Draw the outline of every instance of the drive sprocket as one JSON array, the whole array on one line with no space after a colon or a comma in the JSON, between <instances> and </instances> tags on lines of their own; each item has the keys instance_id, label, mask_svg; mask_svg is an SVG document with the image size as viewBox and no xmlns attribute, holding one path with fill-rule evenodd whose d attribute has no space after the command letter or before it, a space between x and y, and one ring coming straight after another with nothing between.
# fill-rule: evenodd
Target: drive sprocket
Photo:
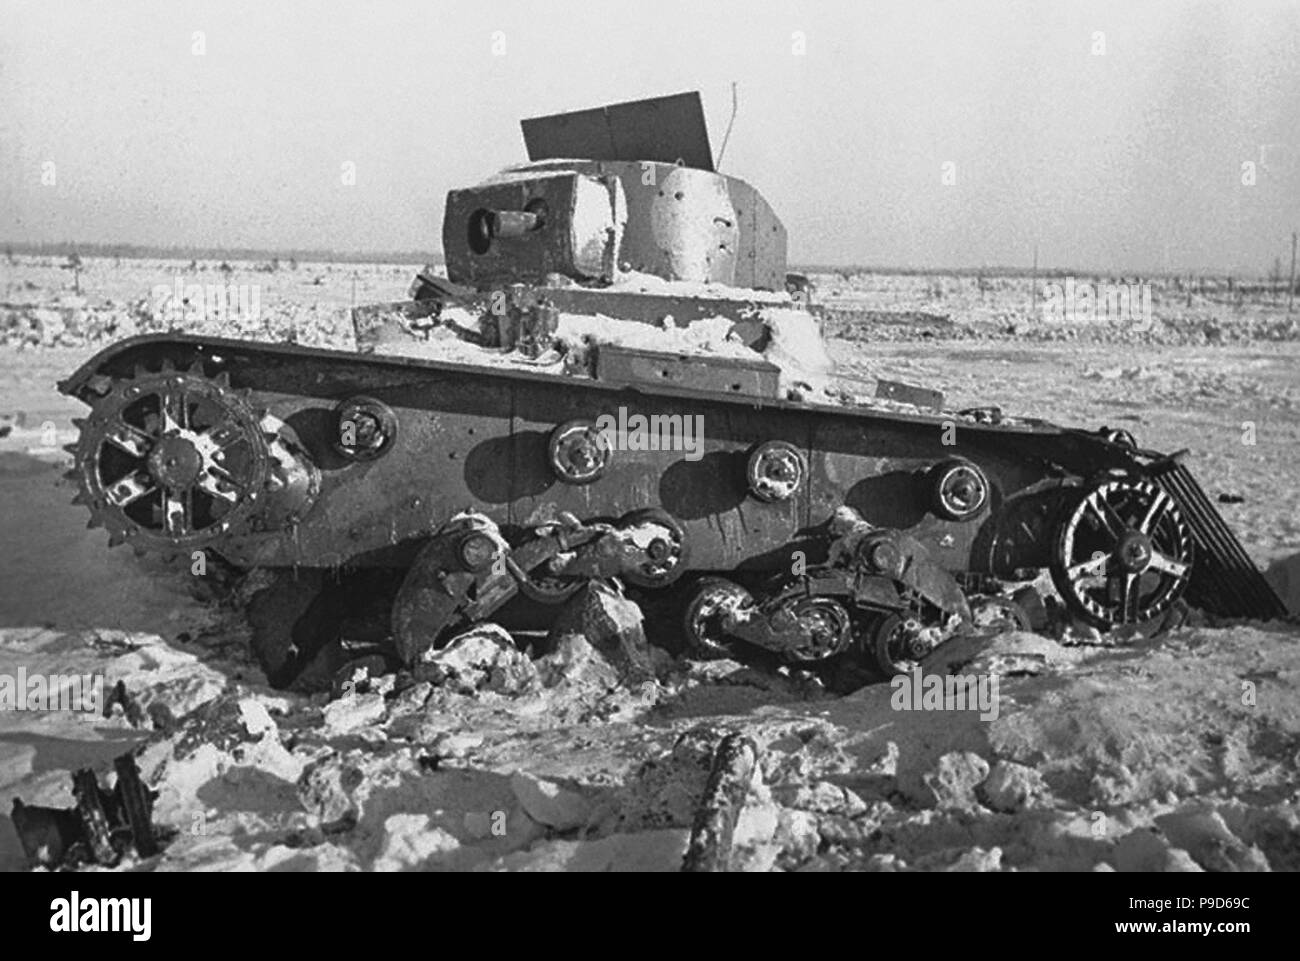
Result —
<instances>
[{"instance_id":1,"label":"drive sprocket","mask_svg":"<svg viewBox=\"0 0 1300 961\"><path fill-rule=\"evenodd\" d=\"M137 369L134 376L115 380L80 426L80 438L72 448L76 460L72 475L80 488L74 501L90 508L90 526L102 526L110 532L110 546L130 541L134 546L164 550L201 547L243 524L257 508L271 474L270 450L261 415L223 377L208 379L197 366L188 371Z\"/></svg>"}]
</instances>

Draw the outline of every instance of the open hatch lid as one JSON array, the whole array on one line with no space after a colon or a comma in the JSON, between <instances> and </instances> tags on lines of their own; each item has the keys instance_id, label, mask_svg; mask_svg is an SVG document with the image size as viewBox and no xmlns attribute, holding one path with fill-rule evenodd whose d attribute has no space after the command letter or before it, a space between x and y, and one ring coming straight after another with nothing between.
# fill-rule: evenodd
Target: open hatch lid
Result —
<instances>
[{"instance_id":1,"label":"open hatch lid","mask_svg":"<svg viewBox=\"0 0 1300 961\"><path fill-rule=\"evenodd\" d=\"M522 120L521 125L530 162L551 159L584 159L610 161L652 161L672 164L678 162L695 169L713 171L714 167L700 94L689 92Z\"/></svg>"}]
</instances>

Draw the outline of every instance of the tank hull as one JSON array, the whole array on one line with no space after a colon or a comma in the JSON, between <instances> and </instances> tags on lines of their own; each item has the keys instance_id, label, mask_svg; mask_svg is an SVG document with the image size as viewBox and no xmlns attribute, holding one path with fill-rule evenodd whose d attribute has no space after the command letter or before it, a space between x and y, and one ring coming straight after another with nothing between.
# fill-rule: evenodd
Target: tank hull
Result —
<instances>
[{"instance_id":1,"label":"tank hull","mask_svg":"<svg viewBox=\"0 0 1300 961\"><path fill-rule=\"evenodd\" d=\"M928 412L896 405L826 406L730 391L607 381L401 357L182 335L150 335L120 342L95 356L59 386L92 407L75 450L82 500L115 541L213 551L236 567L331 572L392 568L405 578L394 609L392 630L403 661L410 663L452 628L490 616L519 592L548 604L568 598L574 585L615 576L654 592L703 583L687 614L730 605L726 631L754 646L807 653L814 637L828 641L815 657L837 655L861 613L879 630L910 613L912 626L971 620L970 597L1001 597L1050 578L1075 616L1101 628L1165 619L1181 598L1222 616L1275 617L1287 613L1184 467L1123 437L1032 420L990 422L986 412ZM218 435L227 440L251 423L246 489L220 487L185 472L185 453L203 461ZM339 443L356 409L378 410L380 443L360 453ZM166 430L146 442L131 410L152 390L157 403ZM589 436L600 427L599 463L565 461L565 438ZM220 522L186 513L204 489L233 504ZM124 446L146 467L103 477ZM907 662L879 638L876 660L886 670ZM218 427L199 426L205 403L216 408ZM280 662L275 675L288 684L294 672ZM214 477L240 478L213 463ZM696 647L712 643L700 627Z\"/></svg>"},{"instance_id":2,"label":"tank hull","mask_svg":"<svg viewBox=\"0 0 1300 961\"><path fill-rule=\"evenodd\" d=\"M854 508L870 523L907 530L923 540L948 569L992 572L1001 569L986 546L1003 507L1053 479L1081 478L1102 468L1142 468L1134 457L1089 435L1041 422L1007 425L968 423L939 414L888 413L667 388L650 395L637 388L594 381L405 358L177 335L126 340L93 357L60 388L93 403L92 376L127 376L138 367L187 369L199 359L207 372L228 371L232 389L251 392L247 401L287 424L321 472L320 492L310 512L289 530L229 534L212 546L240 566L299 567L403 563L402 545L425 537L458 510L478 510L506 529L536 526L564 510L582 517L617 516L648 505L660 505L685 526L691 545L692 564L703 570L786 569L793 550L818 551L814 533L841 504ZM607 474L591 484L568 485L558 481L547 465L547 439L559 423L609 414L636 423L635 417L671 417L703 426L702 437L689 437L693 450L615 450ZM954 453L980 462L992 482L993 508L979 525L935 517L915 475ZM333 450L333 410L340 400L361 393L391 406L401 424L391 450L375 462L350 463ZM810 465L809 482L785 502L760 503L745 488L744 459L755 444L777 439L798 447Z\"/></svg>"}]
</instances>

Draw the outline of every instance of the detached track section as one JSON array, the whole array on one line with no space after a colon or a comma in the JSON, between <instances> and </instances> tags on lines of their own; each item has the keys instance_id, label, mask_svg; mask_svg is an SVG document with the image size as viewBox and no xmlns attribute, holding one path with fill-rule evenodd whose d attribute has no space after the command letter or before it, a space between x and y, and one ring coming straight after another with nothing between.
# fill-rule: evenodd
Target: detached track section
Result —
<instances>
[{"instance_id":1,"label":"detached track section","mask_svg":"<svg viewBox=\"0 0 1300 961\"><path fill-rule=\"evenodd\" d=\"M1196 543L1196 557L1189 584L1188 599L1206 611L1219 616L1263 619L1288 617L1290 612L1258 570L1238 540L1215 509L1194 477L1181 463L1171 459L1151 467L1151 479L1172 497L1184 512Z\"/></svg>"}]
</instances>

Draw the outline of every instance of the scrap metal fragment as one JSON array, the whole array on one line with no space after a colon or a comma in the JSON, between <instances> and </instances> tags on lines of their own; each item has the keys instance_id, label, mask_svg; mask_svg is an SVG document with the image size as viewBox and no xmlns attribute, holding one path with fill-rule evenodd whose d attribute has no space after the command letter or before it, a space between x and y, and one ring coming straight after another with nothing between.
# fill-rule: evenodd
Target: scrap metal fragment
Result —
<instances>
[{"instance_id":1,"label":"scrap metal fragment","mask_svg":"<svg viewBox=\"0 0 1300 961\"><path fill-rule=\"evenodd\" d=\"M147 787L143 784L134 757L128 753L115 759L114 766L117 776L115 792L118 810L129 828L138 854L143 857L150 857L158 852L159 847L152 825L152 798Z\"/></svg>"},{"instance_id":2,"label":"scrap metal fragment","mask_svg":"<svg viewBox=\"0 0 1300 961\"><path fill-rule=\"evenodd\" d=\"M91 855L96 862L108 865L115 864L119 856L113 845L111 826L105 806L106 798L100 788L93 769L85 768L73 773L73 793L76 800L76 813L80 820Z\"/></svg>"},{"instance_id":3,"label":"scrap metal fragment","mask_svg":"<svg viewBox=\"0 0 1300 961\"><path fill-rule=\"evenodd\" d=\"M74 811L47 807L26 805L19 799L15 798L10 816L22 847L27 858L32 864L50 868L58 866L72 847L84 840L80 822Z\"/></svg>"},{"instance_id":4,"label":"scrap metal fragment","mask_svg":"<svg viewBox=\"0 0 1300 961\"><path fill-rule=\"evenodd\" d=\"M890 380L880 379L877 383L875 396L879 399L886 399L923 408L942 410L945 402L945 397L942 391Z\"/></svg>"},{"instance_id":5,"label":"scrap metal fragment","mask_svg":"<svg viewBox=\"0 0 1300 961\"><path fill-rule=\"evenodd\" d=\"M729 870L734 832L738 818L744 806L758 765L759 749L753 740L738 733L730 733L722 740L716 751L702 801L696 812L688 847L681 867L682 872L724 872Z\"/></svg>"},{"instance_id":6,"label":"scrap metal fragment","mask_svg":"<svg viewBox=\"0 0 1300 961\"><path fill-rule=\"evenodd\" d=\"M119 680L105 701L103 707L103 716L107 718L112 717L112 709L115 704L120 705L128 722L133 727L141 727L145 721L146 713L134 696L127 691L124 681Z\"/></svg>"},{"instance_id":7,"label":"scrap metal fragment","mask_svg":"<svg viewBox=\"0 0 1300 961\"><path fill-rule=\"evenodd\" d=\"M114 760L117 782L113 792L106 792L100 786L93 768L83 768L72 774L75 807L67 809L25 805L20 799L14 799L11 818L24 853L32 864L52 869L89 862L107 866L116 865L124 853L132 846L142 858L152 856L161 849L151 820L153 796L142 781L133 756L125 753Z\"/></svg>"},{"instance_id":8,"label":"scrap metal fragment","mask_svg":"<svg viewBox=\"0 0 1300 961\"><path fill-rule=\"evenodd\" d=\"M356 307L351 310L351 318L358 350L362 353L372 353L379 347L400 342L423 339L424 333L438 325L438 315L442 305L441 301L424 297L417 300L382 303Z\"/></svg>"}]
</instances>

